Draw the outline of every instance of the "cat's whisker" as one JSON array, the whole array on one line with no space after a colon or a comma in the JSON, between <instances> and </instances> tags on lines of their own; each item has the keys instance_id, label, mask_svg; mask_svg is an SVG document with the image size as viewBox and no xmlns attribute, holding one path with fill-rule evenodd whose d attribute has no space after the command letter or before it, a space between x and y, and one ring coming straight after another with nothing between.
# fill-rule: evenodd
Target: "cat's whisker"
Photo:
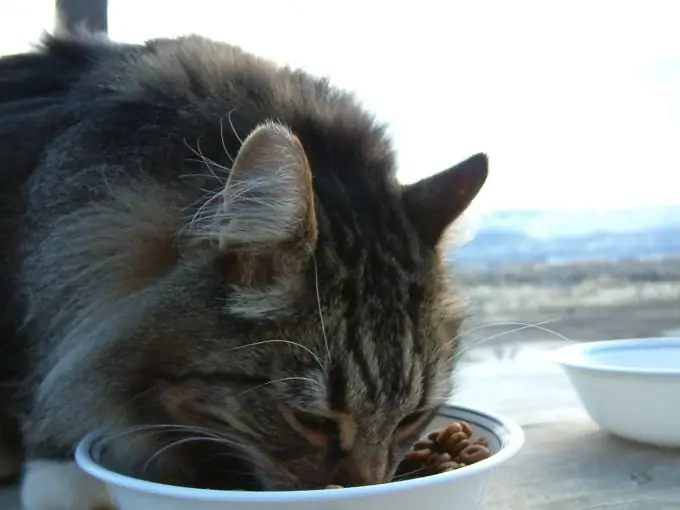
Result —
<instances>
[{"instance_id":1,"label":"cat's whisker","mask_svg":"<svg viewBox=\"0 0 680 510\"><path fill-rule=\"evenodd\" d=\"M188 149L190 150L200 158L199 162L203 162L208 170L211 176L220 183L220 187L212 190L207 190L203 196L194 202L191 206L200 205L188 220L187 225L181 230L180 234L191 228L196 233L200 232L199 225L202 225L204 219L208 218L215 219L217 212L217 207L213 207L215 200L223 196L222 191L228 180L215 174L214 166L228 173L230 169L223 166L204 156L200 148L200 136L197 141L198 151L193 149L185 140L184 142ZM191 176L192 174L185 174L181 177ZM199 174L193 174L195 176L202 176Z\"/></svg>"},{"instance_id":2,"label":"cat's whisker","mask_svg":"<svg viewBox=\"0 0 680 510\"><path fill-rule=\"evenodd\" d=\"M201 434L212 437L228 439L228 436L219 431L206 427L198 425L178 424L148 424L146 425L141 425L138 427L147 429L156 428L162 428L168 430L176 430L182 432L188 432L196 434Z\"/></svg>"},{"instance_id":3,"label":"cat's whisker","mask_svg":"<svg viewBox=\"0 0 680 510\"><path fill-rule=\"evenodd\" d=\"M460 358L472 349L496 339L518 332L529 329L536 329L550 334L560 339L570 343L576 343L575 341L553 330L540 326L546 322L542 322L534 324L517 322L515 323L508 323L508 325L513 324L520 326L482 339L479 341L467 346L459 351L456 355L459 359Z\"/></svg>"},{"instance_id":4,"label":"cat's whisker","mask_svg":"<svg viewBox=\"0 0 680 510\"><path fill-rule=\"evenodd\" d=\"M241 137L240 137L235 128L231 117L235 110L231 110L227 115L229 123L233 133L241 145L243 145L243 141Z\"/></svg>"},{"instance_id":5,"label":"cat's whisker","mask_svg":"<svg viewBox=\"0 0 680 510\"><path fill-rule=\"evenodd\" d=\"M180 178L200 178L198 177L204 178L209 176L201 173L184 173L180 175ZM186 158L186 161L201 163L199 159L190 158ZM226 183L226 179L218 176L219 181L222 186ZM216 165L219 168L228 171L229 169ZM208 191L207 189L202 191Z\"/></svg>"},{"instance_id":6,"label":"cat's whisker","mask_svg":"<svg viewBox=\"0 0 680 510\"><path fill-rule=\"evenodd\" d=\"M229 458L244 460L253 466L259 468L265 472L267 476L273 476L292 485L295 478L284 469L276 464L265 455L256 450L253 450L245 446L243 448L234 450L229 452L223 452L217 453L205 459L204 463L207 463L214 459ZM251 471L244 471L240 474L249 474L257 480L257 476ZM231 469L230 472L236 472Z\"/></svg>"},{"instance_id":7,"label":"cat's whisker","mask_svg":"<svg viewBox=\"0 0 680 510\"><path fill-rule=\"evenodd\" d=\"M141 433L159 434L167 432L202 434L207 437L211 437L215 439L226 439L226 437L215 431L198 426L194 426L171 424L147 424L143 425L127 427L120 430L111 431L104 434L102 440L104 444L109 443L126 436Z\"/></svg>"},{"instance_id":8,"label":"cat's whisker","mask_svg":"<svg viewBox=\"0 0 680 510\"><path fill-rule=\"evenodd\" d=\"M205 159L197 158L185 158L185 161L188 161L198 163L202 163L210 166L212 170L219 170L227 174L223 177L210 172L210 176L214 177L218 179L222 185L226 184L227 178L231 168L225 166L220 164L209 158L205 157ZM206 177L209 175L203 174L190 174L184 173L179 176L183 178L190 177Z\"/></svg>"},{"instance_id":9,"label":"cat's whisker","mask_svg":"<svg viewBox=\"0 0 680 510\"><path fill-rule=\"evenodd\" d=\"M142 472L146 472L150 464L161 455L173 448L186 444L200 442L210 442L232 446L242 446L238 443L224 438L217 438L202 436L196 436L192 437L179 439L164 446L154 453L145 463L142 469Z\"/></svg>"},{"instance_id":10,"label":"cat's whisker","mask_svg":"<svg viewBox=\"0 0 680 510\"><path fill-rule=\"evenodd\" d=\"M216 162L211 159L206 157L202 152L200 148L200 140L201 136L199 136L196 141L197 149L192 148L184 138L184 145L195 155L199 158L199 162L203 163L207 169L211 176L220 182L224 182L214 171L213 167L224 168Z\"/></svg>"},{"instance_id":11,"label":"cat's whisker","mask_svg":"<svg viewBox=\"0 0 680 510\"><path fill-rule=\"evenodd\" d=\"M209 198L198 208L189 221L185 228L190 228L196 231L200 230L195 227L201 224L204 217L203 215L211 206L215 200L222 198L222 194L220 192L216 192L213 196ZM207 216L214 216L214 214L206 215Z\"/></svg>"},{"instance_id":12,"label":"cat's whisker","mask_svg":"<svg viewBox=\"0 0 680 510\"><path fill-rule=\"evenodd\" d=\"M491 327L508 326L526 326L530 324L528 323L507 321L502 321L498 322L486 323L460 332L454 337L454 341L458 340L467 335L474 332ZM535 323L534 326L539 326L562 320L558 318L552 318L554 319L549 319Z\"/></svg>"},{"instance_id":13,"label":"cat's whisker","mask_svg":"<svg viewBox=\"0 0 680 510\"><path fill-rule=\"evenodd\" d=\"M232 218L232 214L218 207L213 203L215 199L225 197L221 189L214 191L210 191L201 199L197 202L203 202L201 205L191 217L183 231L189 228L193 230L194 235L198 237L213 238L217 235L215 225L219 226L228 223ZM249 193L260 185L266 185L266 178L252 178L248 182L238 183L231 183L230 190L231 199L244 202L256 202L259 207L254 209L262 208L273 207L273 203L258 197L250 196ZM205 223L206 219L211 221Z\"/></svg>"},{"instance_id":14,"label":"cat's whisker","mask_svg":"<svg viewBox=\"0 0 680 510\"><path fill-rule=\"evenodd\" d=\"M205 162L206 167L211 174L215 179L219 180L219 177L215 173L213 166L219 166L215 161L211 159L206 157L203 153L200 143L202 135L197 138L196 143L196 149L200 158Z\"/></svg>"},{"instance_id":15,"label":"cat's whisker","mask_svg":"<svg viewBox=\"0 0 680 510\"><path fill-rule=\"evenodd\" d=\"M315 254L312 258L315 272L315 288L318 310L324 342L325 347L327 354L327 360L330 364L331 359L331 355L325 326L323 316L323 314L320 296L318 266Z\"/></svg>"},{"instance_id":16,"label":"cat's whisker","mask_svg":"<svg viewBox=\"0 0 680 510\"><path fill-rule=\"evenodd\" d=\"M520 326L518 328L508 331L502 333L507 334L528 329L534 329L548 333L551 335L569 343L576 343L575 341L549 328L541 326L549 321L543 321L536 323L524 323L522 322L506 323L508 325ZM470 347L478 345L481 343L498 337L501 333L484 339L470 346Z\"/></svg>"},{"instance_id":17,"label":"cat's whisker","mask_svg":"<svg viewBox=\"0 0 680 510\"><path fill-rule=\"evenodd\" d=\"M214 216L217 207L212 207L212 201L221 196L221 192L218 188L213 190L206 190L204 194L197 200L185 209L187 210L197 209L187 217L190 223L198 223L198 221L210 216ZM207 210L209 206L211 210Z\"/></svg>"},{"instance_id":18,"label":"cat's whisker","mask_svg":"<svg viewBox=\"0 0 680 510\"><path fill-rule=\"evenodd\" d=\"M255 450L245 443L239 438L233 438L222 434L218 437L201 435L181 438L164 446L157 451L148 459L143 468L144 472L155 459L172 448L187 444L198 442L212 442L230 447L231 451L217 453L205 459L202 463L206 463L213 459L221 457L229 457L244 460L253 466L258 467L264 470L270 475L274 475L286 479L288 478L287 473L278 466L273 463L268 457L262 454L259 450ZM189 427L193 429L197 427ZM243 472L247 474L250 472Z\"/></svg>"},{"instance_id":19,"label":"cat's whisker","mask_svg":"<svg viewBox=\"0 0 680 510\"><path fill-rule=\"evenodd\" d=\"M415 474L422 472L427 468L423 467L422 467L408 472L399 474L394 476L391 481L398 481L409 478L410 477Z\"/></svg>"},{"instance_id":20,"label":"cat's whisker","mask_svg":"<svg viewBox=\"0 0 680 510\"><path fill-rule=\"evenodd\" d=\"M246 452L238 449L232 451L215 453L203 459L202 464L206 464L215 459L224 458L231 458L241 460L245 460L259 467L266 467L262 465L250 455L246 454Z\"/></svg>"},{"instance_id":21,"label":"cat's whisker","mask_svg":"<svg viewBox=\"0 0 680 510\"><path fill-rule=\"evenodd\" d=\"M520 322L506 321L502 321L483 324L460 332L454 337L452 341L455 342L463 338L464 336L486 328L504 326L522 326L506 331L504 331L502 335L489 337L469 345L465 346L461 349L453 352L448 361L457 357L459 358L468 351L473 348L496 338L532 327L535 328L540 329L542 325L561 320L557 318L537 322L534 324ZM546 327L545 330L557 335L559 335L559 333L549 330ZM445 347L440 347L440 350Z\"/></svg>"},{"instance_id":22,"label":"cat's whisker","mask_svg":"<svg viewBox=\"0 0 680 510\"><path fill-rule=\"evenodd\" d=\"M297 342L292 341L283 339L270 339L251 343L230 349L231 352L246 348L252 347L256 347L262 345L275 343L279 343L286 344L298 347L302 349L312 356L318 364L320 369L324 368L320 358L309 348Z\"/></svg>"},{"instance_id":23,"label":"cat's whisker","mask_svg":"<svg viewBox=\"0 0 680 510\"><path fill-rule=\"evenodd\" d=\"M290 377L285 377L274 380L268 381L264 383L251 387L243 391L236 394L235 397L239 397L245 394L258 389L277 383L295 380L304 381L314 384L317 384L317 382L311 378L299 376L288 376Z\"/></svg>"},{"instance_id":24,"label":"cat's whisker","mask_svg":"<svg viewBox=\"0 0 680 510\"><path fill-rule=\"evenodd\" d=\"M222 188L217 188L215 189L201 189L205 192L202 196L185 206L183 210L192 210L198 206L203 204L208 198L216 194L220 194ZM200 176L202 174L194 174ZM190 173L186 175L191 176Z\"/></svg>"},{"instance_id":25,"label":"cat's whisker","mask_svg":"<svg viewBox=\"0 0 680 510\"><path fill-rule=\"evenodd\" d=\"M202 136L198 136L196 143L196 149L191 148L191 146L187 144L185 139L185 144L189 150L199 158L198 162L202 162L206 167L212 176L216 179L222 183L226 183L226 179L220 177L215 173L214 169L216 168L222 170L228 174L231 170L231 169L220 164L204 155L200 146L200 140Z\"/></svg>"},{"instance_id":26,"label":"cat's whisker","mask_svg":"<svg viewBox=\"0 0 680 510\"><path fill-rule=\"evenodd\" d=\"M137 402L138 402L143 398L148 395L154 392L157 388L153 385L133 395L128 399L124 401L125 408L129 407L136 406Z\"/></svg>"},{"instance_id":27,"label":"cat's whisker","mask_svg":"<svg viewBox=\"0 0 680 510\"><path fill-rule=\"evenodd\" d=\"M220 137L222 145L222 147L225 153L229 158L233 165L234 159L228 150L226 146L226 143L224 137L224 128L223 123L225 116L227 116L231 114L231 110L230 112L226 114L221 117L219 122L220 130Z\"/></svg>"}]
</instances>

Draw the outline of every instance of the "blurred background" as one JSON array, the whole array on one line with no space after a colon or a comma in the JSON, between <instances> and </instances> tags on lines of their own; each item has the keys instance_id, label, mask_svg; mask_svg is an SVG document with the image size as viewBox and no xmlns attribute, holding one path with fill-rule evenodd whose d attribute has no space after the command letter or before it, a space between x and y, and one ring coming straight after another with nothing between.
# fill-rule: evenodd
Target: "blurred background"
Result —
<instances>
[{"instance_id":1,"label":"blurred background","mask_svg":"<svg viewBox=\"0 0 680 510\"><path fill-rule=\"evenodd\" d=\"M260 55L331 78L336 85L353 90L366 106L389 125L399 157L399 177L407 183L441 170L480 150L489 154L491 165L489 183L457 229L447 255L474 313L465 340L471 345L486 345L498 356L512 355L518 343L559 337L543 327L575 341L643 336L680 335L680 41L677 27L680 5L677 1L468 1L377 2L346 0L342 2L254 0L240 1L191 0L174 3L156 0L109 0L108 31L114 40L133 42L194 32L241 46ZM20 0L0 3L0 54L24 51L55 24L53 0ZM95 10L107 2L70 1Z\"/></svg>"}]
</instances>

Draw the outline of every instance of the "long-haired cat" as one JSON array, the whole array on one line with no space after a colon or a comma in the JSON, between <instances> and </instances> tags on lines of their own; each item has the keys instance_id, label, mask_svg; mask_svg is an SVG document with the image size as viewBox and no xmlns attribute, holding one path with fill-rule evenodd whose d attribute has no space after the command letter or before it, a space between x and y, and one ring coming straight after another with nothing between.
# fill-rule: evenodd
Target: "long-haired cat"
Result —
<instances>
[{"instance_id":1,"label":"long-haired cat","mask_svg":"<svg viewBox=\"0 0 680 510\"><path fill-rule=\"evenodd\" d=\"M103 489L71 463L75 445L88 431L101 428L137 430L112 441L109 451L119 470L155 481L201 487L258 490L317 488L333 483L347 486L380 483L391 478L398 461L451 392L456 337L463 316L440 260L443 233L469 205L487 178L487 158L481 154L409 186L397 183L393 153L384 128L349 94L298 70L277 66L232 46L193 36L125 46L89 36L47 37L35 52L0 58L0 272L1 338L0 375L9 394L2 404L20 425L24 459L22 499L27 510L89 510L108 505Z\"/></svg>"}]
</instances>

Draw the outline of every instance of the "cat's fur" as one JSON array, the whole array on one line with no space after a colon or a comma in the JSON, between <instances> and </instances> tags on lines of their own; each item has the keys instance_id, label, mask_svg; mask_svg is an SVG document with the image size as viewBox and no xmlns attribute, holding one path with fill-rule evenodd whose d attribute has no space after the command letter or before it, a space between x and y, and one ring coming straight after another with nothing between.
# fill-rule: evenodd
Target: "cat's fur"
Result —
<instances>
[{"instance_id":1,"label":"cat's fur","mask_svg":"<svg viewBox=\"0 0 680 510\"><path fill-rule=\"evenodd\" d=\"M464 211L486 180L487 158L480 154L453 168L407 187L396 182L393 153L383 128L348 94L302 72L280 67L230 46L194 36L123 46L91 37L48 37L35 52L0 59L0 291L2 348L0 375L12 391L2 404L20 419L27 466L23 501L32 510L68 508L73 500L86 509L100 503L84 496L37 496L31 491L63 483L78 485L77 473L48 467L70 458L78 441L90 430L150 424L173 424L203 427L178 433L175 429L150 429L111 442L109 461L119 469L157 481L213 488L283 489L376 483L388 479L409 444L449 394L461 313L440 261L440 240L445 229ZM193 438L161 451L171 441Z\"/></svg>"}]
</instances>

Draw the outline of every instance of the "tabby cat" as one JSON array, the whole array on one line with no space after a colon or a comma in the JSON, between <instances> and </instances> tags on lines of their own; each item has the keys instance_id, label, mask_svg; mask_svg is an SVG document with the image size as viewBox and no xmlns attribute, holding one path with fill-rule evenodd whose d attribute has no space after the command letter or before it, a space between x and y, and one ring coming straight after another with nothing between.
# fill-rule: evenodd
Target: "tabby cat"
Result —
<instances>
[{"instance_id":1,"label":"tabby cat","mask_svg":"<svg viewBox=\"0 0 680 510\"><path fill-rule=\"evenodd\" d=\"M451 393L456 340L463 314L441 262L443 234L470 204L487 178L487 158L483 153L414 184L402 185L395 179L395 159L385 129L347 93L301 71L279 66L231 46L196 36L153 40L141 45L117 44L93 35L46 36L36 51L0 58L0 306L2 408L20 428L24 468L21 495L26 510L89 510L111 506L102 487L77 469L71 460L78 441L91 430L128 428L127 435L112 436L107 458L122 472L159 482L220 489L277 490L320 488L330 483L351 486L384 482L392 476L398 460Z\"/></svg>"}]
</instances>

